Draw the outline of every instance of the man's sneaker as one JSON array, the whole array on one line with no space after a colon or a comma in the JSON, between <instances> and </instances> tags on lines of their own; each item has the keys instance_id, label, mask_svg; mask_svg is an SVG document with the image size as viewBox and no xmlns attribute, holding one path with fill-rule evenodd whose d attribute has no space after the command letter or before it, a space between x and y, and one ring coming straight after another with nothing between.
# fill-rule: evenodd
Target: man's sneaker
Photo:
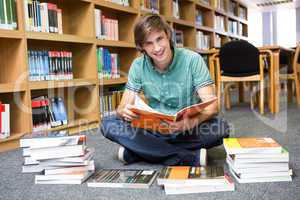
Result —
<instances>
[{"instance_id":1,"label":"man's sneaker","mask_svg":"<svg viewBox=\"0 0 300 200\"><path fill-rule=\"evenodd\" d=\"M140 160L140 158L138 157L129 150L122 146L120 146L118 152L118 159L126 165L129 164L136 162Z\"/></svg>"},{"instance_id":2,"label":"man's sneaker","mask_svg":"<svg viewBox=\"0 0 300 200\"><path fill-rule=\"evenodd\" d=\"M197 152L196 150L196 154L195 165L198 166L206 166L207 164L207 150L203 148L199 149Z\"/></svg>"},{"instance_id":3,"label":"man's sneaker","mask_svg":"<svg viewBox=\"0 0 300 200\"><path fill-rule=\"evenodd\" d=\"M122 146L120 146L118 152L118 159L125 164L127 164L127 162L124 157L126 156L124 156L125 152L125 148Z\"/></svg>"}]
</instances>

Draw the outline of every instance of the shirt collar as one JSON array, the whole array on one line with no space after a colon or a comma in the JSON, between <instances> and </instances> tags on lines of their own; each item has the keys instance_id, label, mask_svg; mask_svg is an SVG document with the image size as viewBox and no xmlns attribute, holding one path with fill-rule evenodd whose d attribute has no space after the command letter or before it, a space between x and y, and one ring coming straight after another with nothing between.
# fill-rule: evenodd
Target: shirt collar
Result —
<instances>
[{"instance_id":1,"label":"shirt collar","mask_svg":"<svg viewBox=\"0 0 300 200\"><path fill-rule=\"evenodd\" d=\"M173 69L175 65L175 60L177 59L178 53L178 48L174 47L173 48L173 56L172 61L165 73L167 73ZM144 56L146 59L147 65L151 67L153 70L158 72L158 71L155 67L153 63L151 58L146 54L144 54Z\"/></svg>"}]
</instances>

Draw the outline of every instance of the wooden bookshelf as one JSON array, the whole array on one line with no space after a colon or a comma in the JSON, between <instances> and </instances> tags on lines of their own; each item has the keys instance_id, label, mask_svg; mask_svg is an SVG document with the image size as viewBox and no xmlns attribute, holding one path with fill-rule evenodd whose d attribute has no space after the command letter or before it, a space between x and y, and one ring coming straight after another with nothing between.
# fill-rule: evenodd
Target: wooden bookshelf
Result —
<instances>
[{"instance_id":1,"label":"wooden bookshelf","mask_svg":"<svg viewBox=\"0 0 300 200\"><path fill-rule=\"evenodd\" d=\"M9 138L0 140L0 152L19 147L18 139L25 134L32 131L32 119L31 98L40 95L58 95L63 97L68 115L68 125L54 128L49 130L57 130L68 129L73 133L98 127L100 122L100 106L99 100L103 90L113 87L124 86L127 81L127 74L134 58L140 55L135 48L133 33L134 23L143 15L153 11L148 9L144 10L140 7L141 0L130 0L130 6L125 6L105 0L46 0L42 2L55 3L62 11L62 26L63 34L26 31L24 5L23 0L16 0L17 10L17 30L0 30L0 102L11 104L11 134ZM158 14L167 20L171 27L182 31L184 35L184 46L201 54L208 55L210 51L196 48L196 35L198 30L210 36L210 47L215 47L217 42L215 38L219 36L221 45L232 39L238 39L247 40L248 32L248 26L247 17L248 11L246 6L238 0L224 0L224 9L219 9L215 4L216 0L209 0L209 5L200 0L178 0L179 6L179 17L174 17L172 0L158 0ZM28 50L70 51L73 55L73 80L41 81L29 81ZM97 72L97 59L96 50L100 47L108 48L110 52L119 54L121 78L99 80ZM118 41L96 39L94 8L100 9L109 18L118 20L119 37ZM238 34L228 33L228 19L238 23ZM224 16L224 30L220 30L215 27L215 15ZM197 9L203 13L203 24L198 26L195 22ZM233 12L229 12L230 1L236 3L236 7Z\"/></svg>"}]
</instances>

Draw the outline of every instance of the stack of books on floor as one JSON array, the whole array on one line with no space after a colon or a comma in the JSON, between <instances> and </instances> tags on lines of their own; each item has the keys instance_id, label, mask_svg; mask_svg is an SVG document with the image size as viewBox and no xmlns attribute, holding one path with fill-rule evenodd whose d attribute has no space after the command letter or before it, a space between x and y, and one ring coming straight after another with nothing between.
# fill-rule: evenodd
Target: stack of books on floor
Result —
<instances>
[{"instance_id":1,"label":"stack of books on floor","mask_svg":"<svg viewBox=\"0 0 300 200\"><path fill-rule=\"evenodd\" d=\"M87 181L87 186L90 187L100 187L121 188L137 188L141 189L145 188L149 188L154 181L157 175L157 171L155 170L147 170L137 169L139 170L131 169L103 169L96 171L94 175Z\"/></svg>"},{"instance_id":2,"label":"stack of books on floor","mask_svg":"<svg viewBox=\"0 0 300 200\"><path fill-rule=\"evenodd\" d=\"M198 193L213 192L230 191L234 191L234 184L232 180L224 171L223 167L213 166L200 167L186 166L168 166L170 167L163 168L160 173L157 179L158 185L163 186L166 194L179 194Z\"/></svg>"},{"instance_id":3,"label":"stack of books on floor","mask_svg":"<svg viewBox=\"0 0 300 200\"><path fill-rule=\"evenodd\" d=\"M22 173L32 173L36 172L40 174L35 175L35 184L80 184L93 174L94 170L95 170L93 156L94 150L86 146L86 135L69 135L67 131L57 131L55 132L36 132L26 135L20 139L20 145L23 149L24 163L22 169Z\"/></svg>"},{"instance_id":4,"label":"stack of books on floor","mask_svg":"<svg viewBox=\"0 0 300 200\"><path fill-rule=\"evenodd\" d=\"M229 170L239 183L265 182L292 181L292 171L289 167L289 152L285 149L272 138L224 138L224 145L227 155L226 160L229 166Z\"/></svg>"}]
</instances>

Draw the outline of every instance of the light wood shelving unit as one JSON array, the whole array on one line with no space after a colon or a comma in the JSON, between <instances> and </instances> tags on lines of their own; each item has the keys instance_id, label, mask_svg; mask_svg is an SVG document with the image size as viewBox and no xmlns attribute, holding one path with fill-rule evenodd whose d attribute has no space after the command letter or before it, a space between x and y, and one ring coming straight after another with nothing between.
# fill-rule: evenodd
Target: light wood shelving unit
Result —
<instances>
[{"instance_id":1,"label":"light wood shelving unit","mask_svg":"<svg viewBox=\"0 0 300 200\"><path fill-rule=\"evenodd\" d=\"M126 7L104 0L45 0L41 2L49 2L57 4L62 10L63 34L29 32L25 30L24 9L23 0L16 0L18 24L17 30L0 30L0 102L11 104L11 137L4 139L0 139L0 152L19 147L19 139L25 134L32 131L32 121L31 98L40 95L54 96L58 95L64 98L70 124L49 130L69 129L73 133L98 127L100 122L99 96L104 88L125 84L127 80L126 74L129 70L131 63L139 54L135 48L133 33L134 23L147 12L140 9L140 0L130 0L130 6ZM232 39L247 39L248 32L247 15L247 7L237 0L225 0L225 10L221 11L215 7L215 0L210 0L208 5L199 0L179 0L179 7L180 19L173 17L172 10L172 0L159 0L159 14L166 19L172 28L182 30L184 34L184 47L194 50L204 55L206 50L196 49L196 31L200 30L211 35L210 47L215 47L215 36L220 35L223 44ZM41 50L62 49L73 53L73 80L32 82L28 80L28 69L27 52L29 50ZM97 47L106 47L113 53L118 53L121 66L121 78L98 80L96 51ZM94 13L94 8L99 8L106 16L119 20L119 41L103 40L96 39ZM234 35L228 32L228 19L238 22L243 29L242 35ZM215 28L214 15L222 15L225 19L225 30L221 31ZM200 9L203 13L204 26L196 26L195 21L196 9ZM229 1L237 2L237 8L233 14L228 12ZM245 10L246 14L245 18L241 18L241 9Z\"/></svg>"}]
</instances>

